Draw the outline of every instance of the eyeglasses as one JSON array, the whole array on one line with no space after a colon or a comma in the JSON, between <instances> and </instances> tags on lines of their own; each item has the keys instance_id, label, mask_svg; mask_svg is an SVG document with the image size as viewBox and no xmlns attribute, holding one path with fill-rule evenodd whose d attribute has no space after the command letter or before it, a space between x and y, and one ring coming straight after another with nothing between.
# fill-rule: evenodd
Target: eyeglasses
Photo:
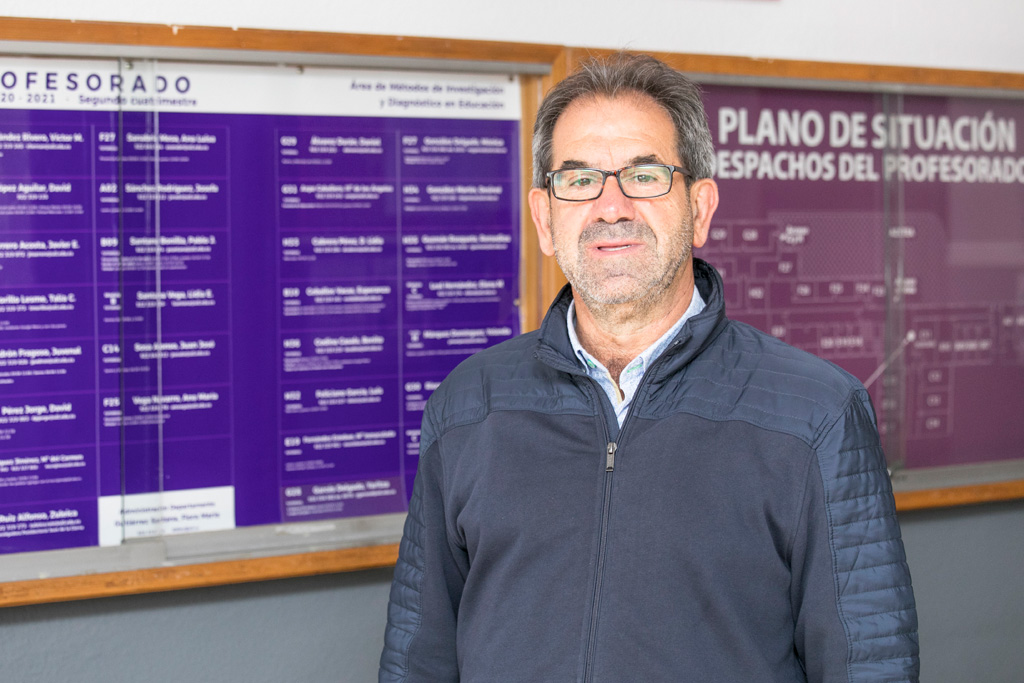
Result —
<instances>
[{"instance_id":1,"label":"eyeglasses","mask_svg":"<svg viewBox=\"0 0 1024 683\"><path fill-rule=\"evenodd\" d=\"M670 193L675 172L682 174L686 178L690 177L682 166L659 164L641 164L624 167L613 171L588 168L565 169L545 173L546 184L556 199L579 202L597 199L602 194L606 180L610 175L615 177L623 194L628 198L639 199L650 199Z\"/></svg>"}]
</instances>

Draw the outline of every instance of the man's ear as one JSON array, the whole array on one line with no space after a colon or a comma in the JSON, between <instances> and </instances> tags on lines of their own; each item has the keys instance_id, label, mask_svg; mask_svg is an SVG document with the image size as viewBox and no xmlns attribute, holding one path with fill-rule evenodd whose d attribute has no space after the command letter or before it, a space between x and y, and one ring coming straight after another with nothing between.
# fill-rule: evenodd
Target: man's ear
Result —
<instances>
[{"instance_id":1,"label":"man's ear","mask_svg":"<svg viewBox=\"0 0 1024 683\"><path fill-rule=\"evenodd\" d=\"M704 245L708 236L712 217L718 205L719 197L717 185L713 179L706 178L695 181L690 187L690 199L693 222L693 246L698 248Z\"/></svg>"},{"instance_id":2,"label":"man's ear","mask_svg":"<svg viewBox=\"0 0 1024 683\"><path fill-rule=\"evenodd\" d=\"M547 191L542 188L532 188L528 194L528 198L532 219L537 231L540 249L546 256L554 256L554 249L550 221L550 199Z\"/></svg>"}]
</instances>

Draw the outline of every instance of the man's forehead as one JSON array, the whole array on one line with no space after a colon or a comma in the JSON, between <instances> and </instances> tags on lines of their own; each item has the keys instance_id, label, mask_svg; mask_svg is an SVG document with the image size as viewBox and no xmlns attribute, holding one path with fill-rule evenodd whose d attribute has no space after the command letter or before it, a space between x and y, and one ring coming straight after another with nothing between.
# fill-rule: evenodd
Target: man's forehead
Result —
<instances>
[{"instance_id":1,"label":"man's forehead","mask_svg":"<svg viewBox=\"0 0 1024 683\"><path fill-rule=\"evenodd\" d=\"M567 106L554 127L552 140L554 157L552 161L555 167L567 167L583 165L590 160L581 157L613 153L621 164L650 163L672 163L676 155L676 133L670 116L653 98L641 93L628 93L614 97L602 95L588 96L576 100Z\"/></svg>"},{"instance_id":2,"label":"man's forehead","mask_svg":"<svg viewBox=\"0 0 1024 683\"><path fill-rule=\"evenodd\" d=\"M651 108L663 110L662 106L649 94L636 90L623 90L614 94L597 92L584 94L574 99L565 107L566 111L577 106L584 106L597 103L618 102L630 103L641 108Z\"/></svg>"}]
</instances>

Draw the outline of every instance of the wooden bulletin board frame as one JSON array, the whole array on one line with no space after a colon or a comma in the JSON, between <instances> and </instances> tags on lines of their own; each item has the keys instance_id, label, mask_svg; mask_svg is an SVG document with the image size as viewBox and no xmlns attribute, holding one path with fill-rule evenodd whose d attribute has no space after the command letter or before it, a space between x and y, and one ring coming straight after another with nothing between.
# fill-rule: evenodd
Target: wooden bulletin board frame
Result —
<instances>
[{"instance_id":1,"label":"wooden bulletin board frame","mask_svg":"<svg viewBox=\"0 0 1024 683\"><path fill-rule=\"evenodd\" d=\"M172 60L268 63L441 70L487 71L519 74L522 91L522 186L531 186L530 137L537 107L545 92L585 57L607 55L612 51L541 44L373 35L13 18L0 18L0 55L149 58ZM298 553L0 583L0 607L124 595L359 570L395 564L398 544L387 543ZM657 57L700 80L742 79L746 82L810 82L842 88L963 89L966 94L987 92L1024 93L1024 74L680 54L654 53ZM522 253L520 302L524 330L537 328L552 297L565 282L554 261L541 255L525 198L521 202ZM895 493L899 511L1024 498L1024 479L987 481L958 486L942 485Z\"/></svg>"}]
</instances>

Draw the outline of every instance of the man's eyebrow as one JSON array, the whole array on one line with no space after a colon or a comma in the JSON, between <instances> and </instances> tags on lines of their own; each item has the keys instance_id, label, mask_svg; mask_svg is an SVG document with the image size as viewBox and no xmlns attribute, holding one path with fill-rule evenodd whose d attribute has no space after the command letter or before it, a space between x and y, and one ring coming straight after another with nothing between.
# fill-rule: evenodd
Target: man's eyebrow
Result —
<instances>
[{"instance_id":1,"label":"man's eyebrow","mask_svg":"<svg viewBox=\"0 0 1024 683\"><path fill-rule=\"evenodd\" d=\"M592 168L592 166L584 161L570 159L562 162L562 164L556 170L568 170L584 168Z\"/></svg>"},{"instance_id":2,"label":"man's eyebrow","mask_svg":"<svg viewBox=\"0 0 1024 683\"><path fill-rule=\"evenodd\" d=\"M566 159L556 170L570 170L584 168L595 168L590 164L581 160L571 159ZM635 156L630 159L627 165L647 164L658 163L663 163L657 155L653 154Z\"/></svg>"},{"instance_id":3,"label":"man's eyebrow","mask_svg":"<svg viewBox=\"0 0 1024 683\"><path fill-rule=\"evenodd\" d=\"M632 157L629 165L663 163L657 155L651 154Z\"/></svg>"}]
</instances>

